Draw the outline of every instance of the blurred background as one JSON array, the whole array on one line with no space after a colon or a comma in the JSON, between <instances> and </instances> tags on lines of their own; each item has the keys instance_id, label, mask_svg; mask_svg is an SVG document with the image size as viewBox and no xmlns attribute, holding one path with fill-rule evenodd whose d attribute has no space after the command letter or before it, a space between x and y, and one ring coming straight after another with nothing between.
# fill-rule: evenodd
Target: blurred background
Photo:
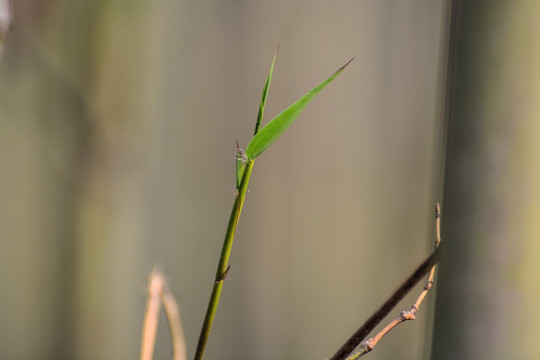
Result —
<instances>
[{"instance_id":1,"label":"blurred background","mask_svg":"<svg viewBox=\"0 0 540 360\"><path fill-rule=\"evenodd\" d=\"M353 57L357 57L344 73L318 95L292 127L257 160L232 253L231 266L205 356L209 359L322 359L331 355L429 252L433 244L433 205L442 200L444 156L444 96L449 8L446 1L413 0L409 1L271 1L20 0L13 2L13 28L4 36L0 79L0 359L133 359L138 357L147 277L154 266L163 268L180 305L190 359L193 355L209 296L233 197L235 182L235 140L245 148L253 132L262 87L277 43L280 47L266 110L266 122ZM397 327L369 356L373 359L429 359L435 293L430 294L416 321ZM154 359L170 359L170 345L167 324L162 316ZM531 135L540 129L521 127L519 133L506 121L506 127L486 128L535 143ZM529 169L531 187L540 175L528 147L529 163L516 163L513 169ZM421 289L421 285L391 315L410 307ZM533 35L514 46L530 47ZM455 168L465 178L469 172Z\"/></svg>"},{"instance_id":2,"label":"blurred background","mask_svg":"<svg viewBox=\"0 0 540 360\"><path fill-rule=\"evenodd\" d=\"M266 122L354 56L356 61L312 102L291 129L257 160L232 254L230 280L226 283L206 354L208 359L321 359L331 355L432 248L432 209L439 180L436 173L440 148L436 110L443 1L338 1L104 1L14 1L14 26L8 35L0 65L0 158L1 284L0 358L9 359L132 359L138 356L147 275L155 264L162 267L179 302L187 340L188 357L192 357L209 296L235 189L234 151L236 138L245 148L253 132L262 87L277 44L280 48L267 105ZM425 335L426 307L416 321L396 330L371 357L381 359L389 356L422 357L430 337ZM155 359L170 359L167 325L162 320Z\"/></svg>"}]
</instances>

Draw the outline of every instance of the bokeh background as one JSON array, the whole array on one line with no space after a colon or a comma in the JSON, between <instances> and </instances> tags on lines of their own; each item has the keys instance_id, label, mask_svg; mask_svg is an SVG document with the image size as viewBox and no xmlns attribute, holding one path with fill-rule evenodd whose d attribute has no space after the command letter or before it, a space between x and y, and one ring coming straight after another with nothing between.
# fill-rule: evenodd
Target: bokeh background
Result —
<instances>
[{"instance_id":1,"label":"bokeh background","mask_svg":"<svg viewBox=\"0 0 540 360\"><path fill-rule=\"evenodd\" d=\"M450 2L420 0L272 1L18 0L13 2L13 28L6 34L0 67L0 359L133 359L138 357L147 277L154 265L163 268L180 305L190 359L193 354L210 292L225 229L233 199L235 140L245 147L253 131L262 87L276 46L280 47L266 111L266 122L354 56L354 62L312 102L289 131L257 160L233 250L231 268L205 355L209 359L321 359L329 357L428 253L433 243L433 205L442 200L445 160L445 92ZM374 359L429 359L435 294L430 294L416 321L406 323L387 336L370 356ZM511 144L534 144L535 128L522 127L515 133L509 110L495 128L482 123L488 134L513 134ZM170 345L166 322L162 316L155 359L170 359ZM533 154L525 145L528 162L499 170L504 173L527 168L531 187L539 177ZM533 35L514 43L503 27L504 40L524 49L536 41ZM511 267L504 278L517 290L516 271ZM391 316L411 305L421 286ZM515 186L489 188L510 195ZM455 170L462 179L470 176L469 167ZM523 195L513 214L532 198ZM484 173L476 172L475 184L500 178L479 179ZM483 202L460 191L474 206ZM521 30L529 34L535 29L532 21ZM446 296L462 296L457 285ZM489 142L488 155L502 148ZM469 209L457 200L456 212ZM492 84L500 80L491 73L487 77ZM502 54L493 61L503 67ZM536 13L525 7L521 16ZM488 48L498 48L495 37ZM522 23L518 13L512 21Z\"/></svg>"},{"instance_id":2,"label":"bokeh background","mask_svg":"<svg viewBox=\"0 0 540 360\"><path fill-rule=\"evenodd\" d=\"M233 198L235 140L245 147L253 131L261 90L277 43L280 47L266 113L267 121L355 55L352 65L316 98L290 130L257 161L231 259L231 269L207 349L207 358L264 359L320 359L331 355L429 251L439 156L437 102L440 43L443 12L442 1L391 2L359 1L83 1L14 1L14 27L7 36L0 74L0 126L2 277L1 357L8 359L132 359L138 356L147 275L156 263L163 268L180 305L190 358L193 353L207 303ZM409 358L423 356L428 338L424 332L427 309L415 321L392 334L372 357L402 356ZM166 321L162 321L155 359L170 358Z\"/></svg>"}]
</instances>

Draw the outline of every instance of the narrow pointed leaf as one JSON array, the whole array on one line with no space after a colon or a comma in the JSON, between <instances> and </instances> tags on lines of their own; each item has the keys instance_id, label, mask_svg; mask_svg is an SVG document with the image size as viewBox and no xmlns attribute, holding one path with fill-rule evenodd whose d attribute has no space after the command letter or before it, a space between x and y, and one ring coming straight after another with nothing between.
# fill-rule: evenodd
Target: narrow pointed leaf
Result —
<instances>
[{"instance_id":1,"label":"narrow pointed leaf","mask_svg":"<svg viewBox=\"0 0 540 360\"><path fill-rule=\"evenodd\" d=\"M354 58L353 58L339 69L331 76L307 93L297 101L282 112L273 119L258 132L254 136L251 140L246 149L246 154L249 160L253 160L259 156L265 150L294 122L314 96L320 92L325 86L337 77Z\"/></svg>"},{"instance_id":2,"label":"narrow pointed leaf","mask_svg":"<svg viewBox=\"0 0 540 360\"><path fill-rule=\"evenodd\" d=\"M264 86L263 89L260 106L259 108L257 120L255 128L254 134L255 136L258 132L264 115L264 111L268 93L269 88L273 74L274 67L277 55L277 53L279 49L279 44L274 55L268 75Z\"/></svg>"},{"instance_id":3,"label":"narrow pointed leaf","mask_svg":"<svg viewBox=\"0 0 540 360\"><path fill-rule=\"evenodd\" d=\"M236 152L235 156L236 160L236 189L238 190L243 176L246 164L245 160L245 155L243 151L240 147L238 141L236 143Z\"/></svg>"}]
</instances>

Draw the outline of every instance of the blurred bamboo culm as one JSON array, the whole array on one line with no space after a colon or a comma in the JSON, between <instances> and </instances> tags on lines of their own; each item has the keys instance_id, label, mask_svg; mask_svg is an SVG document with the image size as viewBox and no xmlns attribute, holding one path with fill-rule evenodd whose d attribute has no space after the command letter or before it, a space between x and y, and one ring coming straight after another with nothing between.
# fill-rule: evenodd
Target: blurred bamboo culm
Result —
<instances>
[{"instance_id":1,"label":"blurred bamboo culm","mask_svg":"<svg viewBox=\"0 0 540 360\"><path fill-rule=\"evenodd\" d=\"M12 22L12 13L10 0L0 0L0 61L1 61L4 45L6 39L5 38L11 26Z\"/></svg>"},{"instance_id":2,"label":"blurred bamboo culm","mask_svg":"<svg viewBox=\"0 0 540 360\"><path fill-rule=\"evenodd\" d=\"M433 359L539 359L538 341L540 332L538 308L540 302L539 261L540 248L538 218L540 211L540 120L540 56L539 25L540 2L519 0L502 2L453 0L451 39L452 48L449 67L448 138L444 198L445 215L443 221L447 247L440 265L433 345Z\"/></svg>"},{"instance_id":3,"label":"blurred bamboo culm","mask_svg":"<svg viewBox=\"0 0 540 360\"><path fill-rule=\"evenodd\" d=\"M189 359L194 355L202 317L216 272L215 264L235 188L233 160L236 138L244 148L252 135L262 84L274 46L280 43L280 55L265 113L272 118L350 56L357 55L353 67L306 109L301 119L261 158L253 177L231 264L231 271L206 353L206 358L249 359L315 358L332 353L396 284L396 273L407 273L423 259L422 250L406 258L402 254L410 249L431 248L431 220L427 215L436 199L440 140L433 136L440 125L435 110L440 25L444 0L330 2L325 0L277 2L169 1L127 0L13 0L10 30L4 34L0 73L0 289L0 359L134 359L139 356L148 268L157 261L165 265L169 284L181 306ZM417 321L385 338L383 345L369 355L372 360L394 357L417 358L424 352L429 322ZM350 274L368 274L385 258L385 270L371 292L351 283ZM171 358L170 333L159 326L153 355L157 359ZM371 252L360 264L357 257L367 249Z\"/></svg>"}]
</instances>

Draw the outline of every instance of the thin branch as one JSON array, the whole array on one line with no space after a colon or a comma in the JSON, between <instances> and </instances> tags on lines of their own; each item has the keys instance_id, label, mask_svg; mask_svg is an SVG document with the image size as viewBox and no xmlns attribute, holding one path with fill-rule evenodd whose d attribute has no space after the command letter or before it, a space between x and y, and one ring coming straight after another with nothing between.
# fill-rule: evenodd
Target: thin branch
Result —
<instances>
[{"instance_id":1,"label":"thin branch","mask_svg":"<svg viewBox=\"0 0 540 360\"><path fill-rule=\"evenodd\" d=\"M173 357L173 360L186 360L186 349L182 326L180 321L179 308L176 301L167 284L162 272L154 268L149 279L147 303L141 345L141 360L151 360L153 357L161 303L163 303L164 308L170 328Z\"/></svg>"},{"instance_id":2,"label":"thin branch","mask_svg":"<svg viewBox=\"0 0 540 360\"><path fill-rule=\"evenodd\" d=\"M437 203L435 208L436 228L436 239L435 248L436 248L440 245L441 241L440 223L441 221L441 212L440 205L441 204Z\"/></svg>"},{"instance_id":3,"label":"thin branch","mask_svg":"<svg viewBox=\"0 0 540 360\"><path fill-rule=\"evenodd\" d=\"M414 305L407 311L403 311L391 322L372 338L361 343L361 345L345 360L355 360L368 353L373 350L373 349L383 337L400 324L408 320L414 320L421 304L433 284L436 265L433 265L430 272L428 280ZM440 232L440 205L437 203L435 210L436 232L436 237L435 250L439 247L441 241Z\"/></svg>"},{"instance_id":4,"label":"thin branch","mask_svg":"<svg viewBox=\"0 0 540 360\"><path fill-rule=\"evenodd\" d=\"M212 291L201 330L194 358L194 360L202 360L213 322L219 302L223 286L224 281L230 268L228 264L235 235L238 223L246 195L251 174L254 163L254 160L249 160L246 164L235 201L233 205L226 232L218 265Z\"/></svg>"},{"instance_id":5,"label":"thin branch","mask_svg":"<svg viewBox=\"0 0 540 360\"><path fill-rule=\"evenodd\" d=\"M177 303L166 282L164 282L161 293L161 298L168 321L170 329L173 355L173 360L184 360L187 358L186 351L186 347L183 329L181 324L179 308Z\"/></svg>"},{"instance_id":6,"label":"thin branch","mask_svg":"<svg viewBox=\"0 0 540 360\"><path fill-rule=\"evenodd\" d=\"M142 334L140 360L151 360L153 356L158 323L160 308L161 304L160 295L164 280L162 276L156 276L159 271L153 270L150 276L148 287L147 303L143 328L143 332Z\"/></svg>"},{"instance_id":7,"label":"thin branch","mask_svg":"<svg viewBox=\"0 0 540 360\"><path fill-rule=\"evenodd\" d=\"M385 302L382 306L369 317L365 322L328 360L344 360L358 347L367 336L413 288L432 268L438 261L441 247L437 246L435 249L401 285ZM438 213L436 210L436 218L439 219Z\"/></svg>"}]
</instances>

